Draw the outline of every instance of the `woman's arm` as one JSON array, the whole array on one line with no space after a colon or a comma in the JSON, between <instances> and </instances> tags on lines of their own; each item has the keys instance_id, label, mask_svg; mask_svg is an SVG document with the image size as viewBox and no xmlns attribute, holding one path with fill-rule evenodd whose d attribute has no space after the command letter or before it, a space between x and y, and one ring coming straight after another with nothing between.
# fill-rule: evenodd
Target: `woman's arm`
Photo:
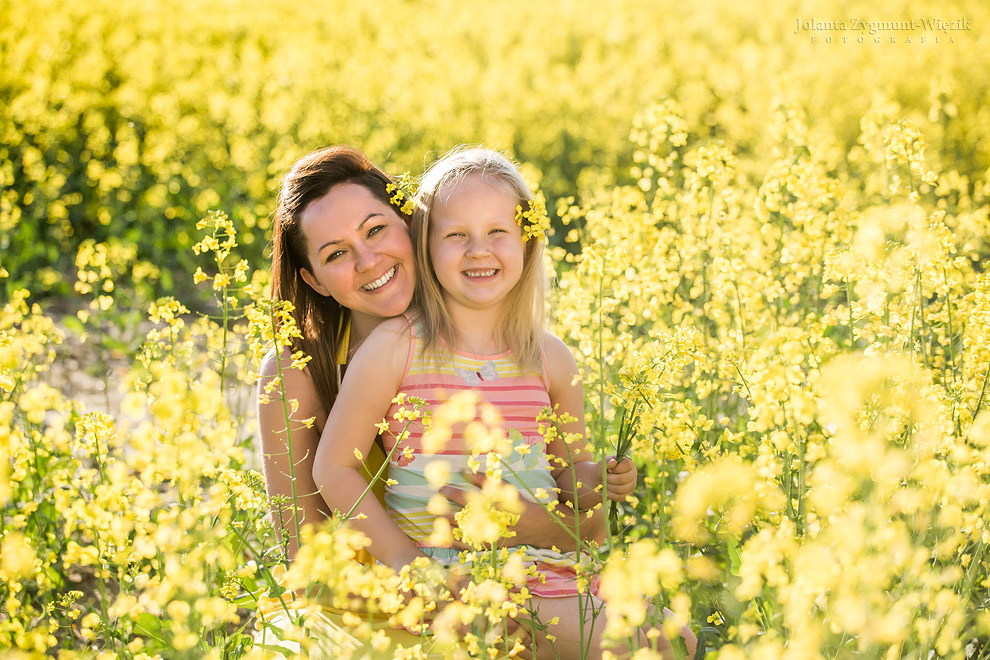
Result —
<instances>
[{"instance_id":1,"label":"woman's arm","mask_svg":"<svg viewBox=\"0 0 990 660\"><path fill-rule=\"evenodd\" d=\"M590 518L586 510L578 514L568 505L562 504L557 506L555 511L550 513L544 505L520 497L519 504L522 508L517 521L510 529L514 534L499 541L499 545L509 546L516 545L529 545L540 548L555 548L562 551L571 551L579 549L581 541L592 541L600 544L605 542L606 536L604 511L601 507L593 511ZM448 485L441 488L440 492L453 503L462 507L467 504L467 490L457 487ZM473 474L468 476L480 489L486 480L484 474ZM452 527L458 526L453 513L446 516ZM455 546L462 549L469 548L466 544L455 542ZM579 538L575 538L574 530L579 521ZM580 514L580 521L576 520Z\"/></svg>"},{"instance_id":2,"label":"woman's arm","mask_svg":"<svg viewBox=\"0 0 990 660\"><path fill-rule=\"evenodd\" d=\"M372 332L350 362L337 399L331 411L318 446L313 467L313 478L327 504L333 509L343 512L350 512L368 485L360 474L361 462L354 450L366 457L376 436L376 425L382 422L400 385L411 340L405 319L393 319L385 322ZM397 527L370 490L356 506L350 524L371 539L370 552L380 561L397 570L423 554L409 537Z\"/></svg>"},{"instance_id":3,"label":"woman's arm","mask_svg":"<svg viewBox=\"0 0 990 660\"><path fill-rule=\"evenodd\" d=\"M262 360L258 393L258 416L267 495L272 499L271 510L276 531L280 541L286 543L288 558L293 559L298 548L299 527L307 523L319 523L330 514L312 476L313 462L326 414L308 372L290 368L291 360L288 350L279 355L272 351ZM278 378L281 366L283 383L266 394L267 387ZM308 428L302 422L314 417L317 422ZM298 407L293 413L291 400L296 400ZM286 419L287 412L289 416L288 427Z\"/></svg>"}]
</instances>

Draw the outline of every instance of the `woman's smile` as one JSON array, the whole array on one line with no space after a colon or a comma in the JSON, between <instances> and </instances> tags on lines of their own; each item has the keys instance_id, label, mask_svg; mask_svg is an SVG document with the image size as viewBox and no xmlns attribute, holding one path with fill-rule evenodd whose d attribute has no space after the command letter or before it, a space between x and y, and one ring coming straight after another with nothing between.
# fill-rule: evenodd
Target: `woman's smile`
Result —
<instances>
[{"instance_id":1,"label":"woman's smile","mask_svg":"<svg viewBox=\"0 0 990 660\"><path fill-rule=\"evenodd\" d=\"M372 282L367 284L362 287L365 291L372 292L391 282L397 270L397 265L395 265L379 278Z\"/></svg>"},{"instance_id":2,"label":"woman's smile","mask_svg":"<svg viewBox=\"0 0 990 660\"><path fill-rule=\"evenodd\" d=\"M323 197L313 202L303 214L302 225L310 251L309 258L312 269L302 271L302 278L321 295L332 297L341 305L351 310L353 317L386 318L398 315L405 311L412 296L415 280L413 255L406 225L391 207L374 196L362 185L343 183L335 186Z\"/></svg>"}]
</instances>

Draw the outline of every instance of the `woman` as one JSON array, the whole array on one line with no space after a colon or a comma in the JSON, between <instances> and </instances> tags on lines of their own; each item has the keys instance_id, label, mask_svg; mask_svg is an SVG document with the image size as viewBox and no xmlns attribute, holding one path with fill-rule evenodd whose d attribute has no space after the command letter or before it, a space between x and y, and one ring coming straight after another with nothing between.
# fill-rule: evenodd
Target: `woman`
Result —
<instances>
[{"instance_id":1,"label":"woman","mask_svg":"<svg viewBox=\"0 0 990 660\"><path fill-rule=\"evenodd\" d=\"M304 336L293 349L303 351L312 358L304 371L289 368L291 350L268 354L261 367L260 393L268 381L278 376L281 361L284 397L299 402L292 420L316 419L311 429L294 424L289 448L282 402L276 388L269 401L260 395L258 408L267 492L271 498L276 528L292 559L297 551L299 526L324 520L329 513L312 477L313 459L325 422L334 403L347 358L378 324L407 310L416 283L413 256L407 225L410 218L390 203L390 178L357 150L342 145L318 150L298 160L282 182L273 230L272 297L293 303L295 321ZM531 503L519 517L512 543L572 550L578 544L564 527L554 523L543 507ZM581 529L583 538L601 540L604 535L604 519L600 509L590 520L582 514ZM465 503L463 490L446 489L447 496L457 505ZM573 529L573 518L563 521Z\"/></svg>"}]
</instances>

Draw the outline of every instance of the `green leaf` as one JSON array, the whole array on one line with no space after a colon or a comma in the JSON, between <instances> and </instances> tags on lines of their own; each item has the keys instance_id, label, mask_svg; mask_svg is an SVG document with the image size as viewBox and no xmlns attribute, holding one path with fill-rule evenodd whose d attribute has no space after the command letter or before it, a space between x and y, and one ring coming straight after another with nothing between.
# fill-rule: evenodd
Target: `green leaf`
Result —
<instances>
[{"instance_id":1,"label":"green leaf","mask_svg":"<svg viewBox=\"0 0 990 660\"><path fill-rule=\"evenodd\" d=\"M710 639L721 636L721 634L715 627L708 626L701 628L697 636L697 645L695 654L693 660L703 660L703 659L707 653Z\"/></svg>"},{"instance_id":2,"label":"green leaf","mask_svg":"<svg viewBox=\"0 0 990 660\"><path fill-rule=\"evenodd\" d=\"M734 576L741 577L741 555L739 543L736 539L730 537L726 542L728 554L730 559L730 573Z\"/></svg>"},{"instance_id":3,"label":"green leaf","mask_svg":"<svg viewBox=\"0 0 990 660\"><path fill-rule=\"evenodd\" d=\"M161 636L162 624L161 620L157 617L150 613L146 612L139 615L135 620L134 624L135 630L141 634L157 637Z\"/></svg>"},{"instance_id":4,"label":"green leaf","mask_svg":"<svg viewBox=\"0 0 990 660\"><path fill-rule=\"evenodd\" d=\"M75 316L68 315L62 318L62 322L68 330L70 330L74 335L80 336L86 333L86 328L80 319Z\"/></svg>"}]
</instances>

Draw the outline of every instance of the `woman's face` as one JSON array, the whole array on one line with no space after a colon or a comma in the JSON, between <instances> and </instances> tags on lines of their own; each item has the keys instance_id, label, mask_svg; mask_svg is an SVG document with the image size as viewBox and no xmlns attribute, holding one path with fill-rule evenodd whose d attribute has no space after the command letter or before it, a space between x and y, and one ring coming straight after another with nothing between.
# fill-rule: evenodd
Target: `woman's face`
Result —
<instances>
[{"instance_id":1,"label":"woman's face","mask_svg":"<svg viewBox=\"0 0 990 660\"><path fill-rule=\"evenodd\" d=\"M344 182L335 186L323 197L310 204L301 216L301 229L306 241L306 252L311 269L301 269L301 276L308 285L322 295L329 296L351 311L356 323L363 320L376 321L403 313L410 304L415 284L414 262L411 241L406 224L393 208L376 198L363 186Z\"/></svg>"}]
</instances>

